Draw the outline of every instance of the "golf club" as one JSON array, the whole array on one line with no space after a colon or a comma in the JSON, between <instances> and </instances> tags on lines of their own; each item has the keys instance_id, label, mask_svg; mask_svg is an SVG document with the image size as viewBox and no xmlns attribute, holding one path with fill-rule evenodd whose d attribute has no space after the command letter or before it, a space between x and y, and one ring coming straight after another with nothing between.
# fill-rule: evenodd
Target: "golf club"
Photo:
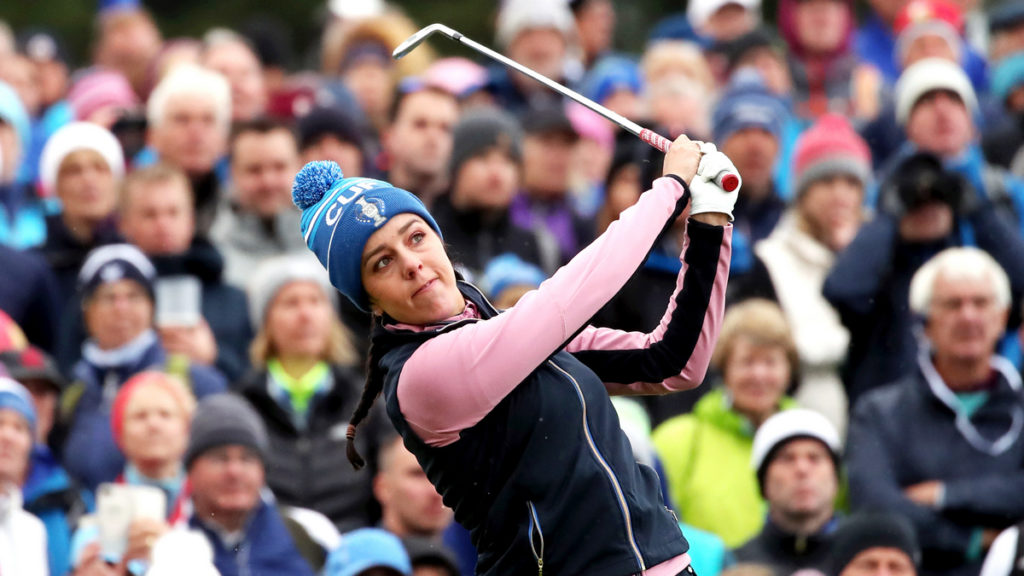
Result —
<instances>
[{"instance_id":1,"label":"golf club","mask_svg":"<svg viewBox=\"0 0 1024 576\"><path fill-rule=\"evenodd\" d=\"M668 152L671 141L651 130L645 128L566 87L495 51L468 38L451 28L439 23L434 23L419 30L397 47L393 52L393 59L400 59L414 49L431 35L439 33L513 69L543 84L549 88L571 99L597 113L628 131L662 152ZM725 191L732 192L740 186L739 174L723 169L714 178L715 183Z\"/></svg>"}]
</instances>

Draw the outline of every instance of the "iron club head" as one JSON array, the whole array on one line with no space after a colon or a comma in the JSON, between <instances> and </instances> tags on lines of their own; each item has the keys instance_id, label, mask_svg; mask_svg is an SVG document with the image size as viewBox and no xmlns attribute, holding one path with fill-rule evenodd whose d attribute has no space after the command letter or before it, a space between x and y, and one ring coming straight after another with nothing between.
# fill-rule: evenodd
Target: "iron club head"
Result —
<instances>
[{"instance_id":1,"label":"iron club head","mask_svg":"<svg viewBox=\"0 0 1024 576\"><path fill-rule=\"evenodd\" d=\"M454 30L440 23L434 23L419 30L395 48L392 55L395 60L400 59L414 49L429 37L435 33L440 33L452 39L457 40L461 35Z\"/></svg>"}]
</instances>

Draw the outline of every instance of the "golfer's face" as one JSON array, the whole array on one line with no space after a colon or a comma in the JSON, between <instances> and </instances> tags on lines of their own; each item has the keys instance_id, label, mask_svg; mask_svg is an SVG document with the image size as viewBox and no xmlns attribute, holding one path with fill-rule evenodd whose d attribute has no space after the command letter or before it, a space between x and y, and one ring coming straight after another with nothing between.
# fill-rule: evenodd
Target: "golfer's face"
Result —
<instances>
[{"instance_id":1,"label":"golfer's face","mask_svg":"<svg viewBox=\"0 0 1024 576\"><path fill-rule=\"evenodd\" d=\"M466 304L457 287L454 271L440 238L420 216L406 213L392 218L371 236L364 248L362 263L362 279L375 313L386 313L399 322L416 325L430 325L460 313Z\"/></svg>"}]
</instances>

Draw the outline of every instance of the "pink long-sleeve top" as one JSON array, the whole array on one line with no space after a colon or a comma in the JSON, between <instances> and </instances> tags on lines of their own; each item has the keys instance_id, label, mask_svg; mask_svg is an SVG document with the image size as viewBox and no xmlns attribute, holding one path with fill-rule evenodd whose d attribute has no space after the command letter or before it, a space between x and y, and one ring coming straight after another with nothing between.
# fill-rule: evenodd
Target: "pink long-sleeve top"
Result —
<instances>
[{"instance_id":1,"label":"pink long-sleeve top","mask_svg":"<svg viewBox=\"0 0 1024 576\"><path fill-rule=\"evenodd\" d=\"M512 309L486 320L470 322L455 330L446 331L421 344L404 365L396 388L402 414L414 432L429 446L440 447L456 443L461 432L477 424L498 404L552 354L563 348L568 352L646 350L660 342L670 328L688 270L686 254L691 242L688 234L680 255L682 263L675 290L660 323L652 333L628 332L587 325L588 320L614 296L641 265L684 194L685 188L674 178L666 177L656 180L651 190L647 192L598 238L536 289L524 295ZM716 246L717 266L713 279L706 279L711 289L703 315L692 351L679 373L655 382L605 382L609 394L661 394L695 387L703 381L722 321L731 250L732 226L725 227L721 247ZM656 576L677 574L690 563L685 554L648 569L645 573ZM481 318L475 306L469 302L464 312L444 322ZM397 324L393 329L424 330L434 328Z\"/></svg>"}]
</instances>

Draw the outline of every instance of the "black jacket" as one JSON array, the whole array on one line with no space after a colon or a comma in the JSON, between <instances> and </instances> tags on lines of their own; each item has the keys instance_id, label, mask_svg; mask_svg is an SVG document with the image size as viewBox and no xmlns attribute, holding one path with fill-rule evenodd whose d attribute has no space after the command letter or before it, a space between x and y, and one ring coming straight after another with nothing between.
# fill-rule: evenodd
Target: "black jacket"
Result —
<instances>
[{"instance_id":1,"label":"black jacket","mask_svg":"<svg viewBox=\"0 0 1024 576\"><path fill-rule=\"evenodd\" d=\"M99 246L121 242L121 238L112 219L100 225L95 232L92 242L84 244L70 232L59 214L46 217L47 236L45 244L37 249L46 259L54 273L56 279L59 301L62 308L68 305L79 306L76 295L78 273L89 252Z\"/></svg>"},{"instance_id":2,"label":"black jacket","mask_svg":"<svg viewBox=\"0 0 1024 576\"><path fill-rule=\"evenodd\" d=\"M359 400L363 384L363 377L353 369L341 366L332 366L333 387L327 392L310 400L307 428L300 430L294 422L290 410L271 395L268 386L269 373L264 370L249 376L239 390L261 417L267 429L270 443L266 464L266 482L280 502L286 505L314 509L328 517L343 532L375 523L380 514L372 493L376 454L386 437L394 434L378 407L361 426L356 442L360 453L371 458L369 470L355 471L345 457L347 441L345 435L350 416Z\"/></svg>"},{"instance_id":3,"label":"black jacket","mask_svg":"<svg viewBox=\"0 0 1024 576\"><path fill-rule=\"evenodd\" d=\"M453 261L466 267L478 278L490 260L505 253L514 253L525 261L543 267L541 251L535 232L519 227L510 221L507 210L502 213L488 214L474 210L460 210L453 206L448 194L437 199L433 208L432 214L444 235L444 241L450 248Z\"/></svg>"},{"instance_id":4,"label":"black jacket","mask_svg":"<svg viewBox=\"0 0 1024 576\"><path fill-rule=\"evenodd\" d=\"M799 536L785 532L772 522L770 516L759 534L734 551L735 559L741 563L749 563L762 564L772 568L776 576L789 576L801 569L816 569L824 572L828 570L834 530L838 523L835 519L831 520L816 534L805 536Z\"/></svg>"},{"instance_id":5,"label":"black jacket","mask_svg":"<svg viewBox=\"0 0 1024 576\"><path fill-rule=\"evenodd\" d=\"M906 516L915 526L923 554L925 574L977 574L982 558L967 559L966 555L977 532L984 528L1003 529L1024 518L1024 437L1017 427L1024 418L1024 396L1016 370L1003 361L1003 369L995 375L988 399L969 419L968 429L981 435L983 442L972 441L956 414L934 390L950 390L927 376L923 367L931 367L931 361L918 361L911 375L897 383L868 393L857 405L850 420L846 454L851 503L855 509L884 509ZM943 502L940 508L928 508L912 502L902 493L906 487L929 480L941 480L945 486ZM1006 450L994 455L982 451L976 443L991 446L1003 437Z\"/></svg>"}]
</instances>

